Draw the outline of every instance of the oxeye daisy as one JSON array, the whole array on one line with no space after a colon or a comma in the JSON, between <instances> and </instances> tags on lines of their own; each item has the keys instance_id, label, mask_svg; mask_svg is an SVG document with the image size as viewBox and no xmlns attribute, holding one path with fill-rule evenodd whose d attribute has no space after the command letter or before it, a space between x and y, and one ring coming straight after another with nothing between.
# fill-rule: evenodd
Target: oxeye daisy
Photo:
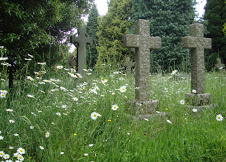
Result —
<instances>
[{"instance_id":1,"label":"oxeye daisy","mask_svg":"<svg viewBox=\"0 0 226 162\"><path fill-rule=\"evenodd\" d=\"M21 155L18 155L17 159L20 161L23 161L24 159L25 158Z\"/></svg>"},{"instance_id":2,"label":"oxeye daisy","mask_svg":"<svg viewBox=\"0 0 226 162\"><path fill-rule=\"evenodd\" d=\"M2 136L0 136L0 140L3 140L5 138Z\"/></svg>"},{"instance_id":3,"label":"oxeye daisy","mask_svg":"<svg viewBox=\"0 0 226 162\"><path fill-rule=\"evenodd\" d=\"M51 135L50 134L48 131L45 135L46 139L47 138Z\"/></svg>"},{"instance_id":4,"label":"oxeye daisy","mask_svg":"<svg viewBox=\"0 0 226 162\"><path fill-rule=\"evenodd\" d=\"M112 110L116 111L119 107L117 105L113 105L112 108Z\"/></svg>"},{"instance_id":5,"label":"oxeye daisy","mask_svg":"<svg viewBox=\"0 0 226 162\"><path fill-rule=\"evenodd\" d=\"M44 147L43 146L39 146L40 149L43 150L44 150Z\"/></svg>"},{"instance_id":6,"label":"oxeye daisy","mask_svg":"<svg viewBox=\"0 0 226 162\"><path fill-rule=\"evenodd\" d=\"M194 89L193 88L192 93L196 94L198 92Z\"/></svg>"},{"instance_id":7,"label":"oxeye daisy","mask_svg":"<svg viewBox=\"0 0 226 162\"><path fill-rule=\"evenodd\" d=\"M193 112L197 112L197 109L192 109Z\"/></svg>"},{"instance_id":8,"label":"oxeye daisy","mask_svg":"<svg viewBox=\"0 0 226 162\"><path fill-rule=\"evenodd\" d=\"M125 91L126 93L126 86L121 86L120 88L120 92L124 93Z\"/></svg>"},{"instance_id":9,"label":"oxeye daisy","mask_svg":"<svg viewBox=\"0 0 226 162\"><path fill-rule=\"evenodd\" d=\"M78 101L78 98L76 97L71 98L75 101Z\"/></svg>"},{"instance_id":10,"label":"oxeye daisy","mask_svg":"<svg viewBox=\"0 0 226 162\"><path fill-rule=\"evenodd\" d=\"M55 68L59 69L63 69L63 68L62 64L61 66L58 66Z\"/></svg>"},{"instance_id":11,"label":"oxeye daisy","mask_svg":"<svg viewBox=\"0 0 226 162\"><path fill-rule=\"evenodd\" d=\"M10 157L10 155L8 154L4 154L3 157L3 159L9 159Z\"/></svg>"},{"instance_id":12,"label":"oxeye daisy","mask_svg":"<svg viewBox=\"0 0 226 162\"><path fill-rule=\"evenodd\" d=\"M216 116L216 120L218 121L222 121L223 119L222 115L220 114Z\"/></svg>"},{"instance_id":13,"label":"oxeye daisy","mask_svg":"<svg viewBox=\"0 0 226 162\"><path fill-rule=\"evenodd\" d=\"M92 112L91 115L91 119L96 120L98 116L102 116L101 115L95 112Z\"/></svg>"},{"instance_id":14,"label":"oxeye daisy","mask_svg":"<svg viewBox=\"0 0 226 162\"><path fill-rule=\"evenodd\" d=\"M15 123L15 121L13 120L9 120L9 123Z\"/></svg>"},{"instance_id":15,"label":"oxeye daisy","mask_svg":"<svg viewBox=\"0 0 226 162\"><path fill-rule=\"evenodd\" d=\"M3 157L5 153L2 151L0 151L0 157Z\"/></svg>"},{"instance_id":16,"label":"oxeye daisy","mask_svg":"<svg viewBox=\"0 0 226 162\"><path fill-rule=\"evenodd\" d=\"M21 148L18 148L17 151L17 153L22 154L20 155L25 154L25 149Z\"/></svg>"},{"instance_id":17,"label":"oxeye daisy","mask_svg":"<svg viewBox=\"0 0 226 162\"><path fill-rule=\"evenodd\" d=\"M185 104L185 101L184 100L180 100L180 104L183 104L181 105Z\"/></svg>"}]
</instances>

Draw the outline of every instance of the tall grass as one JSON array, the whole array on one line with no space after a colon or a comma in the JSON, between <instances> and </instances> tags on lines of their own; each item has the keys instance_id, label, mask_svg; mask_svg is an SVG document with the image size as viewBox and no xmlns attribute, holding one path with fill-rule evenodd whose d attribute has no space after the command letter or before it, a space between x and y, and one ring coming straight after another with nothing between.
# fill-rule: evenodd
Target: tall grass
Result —
<instances>
[{"instance_id":1,"label":"tall grass","mask_svg":"<svg viewBox=\"0 0 226 162\"><path fill-rule=\"evenodd\" d=\"M226 77L225 73L214 72L206 74L206 92L211 93L212 104L216 106L208 110L203 111L201 115L198 113L186 108L186 104L180 104L180 100L184 100L184 93L190 93L190 76L182 73L179 79L171 78L171 75L150 75L150 83L151 99L158 99L160 103L158 111L167 113L169 117L155 117L142 120L136 120L130 117L126 112L125 100L133 100L135 96L134 91L135 86L134 81L134 75L126 75L121 72L114 72L102 74L91 71L84 72L81 79L76 73L67 69L46 69L46 73L41 78L37 79L35 77L21 80L19 83L23 83L23 87L19 84L14 90L14 96L10 103L10 107L7 107L7 94L5 98L0 98L0 128L2 140L0 140L0 150L12 157L8 159L17 160L13 155L20 147L25 148L24 161L60 161L64 162L75 161L142 161L221 161L225 160L226 153L225 120L221 121L216 121L216 115L221 114L225 117ZM102 115L95 120L92 120L91 115L92 111ZM122 86L126 86L127 90L123 93L118 89ZM112 110L112 105L117 105L120 107L116 111ZM79 78L73 78L68 72L77 76ZM4 85L2 82L0 89L4 90ZM73 101L73 97L78 97L77 101ZM3 155L0 154L0 159L3 160ZM49 137L46 137L46 133L50 133ZM10 124L9 120L16 121Z\"/></svg>"}]
</instances>

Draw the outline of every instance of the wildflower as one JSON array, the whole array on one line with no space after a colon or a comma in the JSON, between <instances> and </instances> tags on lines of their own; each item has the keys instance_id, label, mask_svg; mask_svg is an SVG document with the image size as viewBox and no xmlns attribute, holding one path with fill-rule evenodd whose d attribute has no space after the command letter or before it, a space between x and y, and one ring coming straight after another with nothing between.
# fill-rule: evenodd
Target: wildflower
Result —
<instances>
[{"instance_id":1,"label":"wildflower","mask_svg":"<svg viewBox=\"0 0 226 162\"><path fill-rule=\"evenodd\" d=\"M91 115L91 119L96 120L98 116L98 113L94 112L92 112Z\"/></svg>"},{"instance_id":2,"label":"wildflower","mask_svg":"<svg viewBox=\"0 0 226 162\"><path fill-rule=\"evenodd\" d=\"M29 58L26 58L23 60L27 61L31 61L33 59Z\"/></svg>"},{"instance_id":3,"label":"wildflower","mask_svg":"<svg viewBox=\"0 0 226 162\"><path fill-rule=\"evenodd\" d=\"M0 136L0 140L3 140L5 138L2 136Z\"/></svg>"},{"instance_id":4,"label":"wildflower","mask_svg":"<svg viewBox=\"0 0 226 162\"><path fill-rule=\"evenodd\" d=\"M25 158L21 155L18 155L17 159L20 161L23 161L24 159Z\"/></svg>"},{"instance_id":5,"label":"wildflower","mask_svg":"<svg viewBox=\"0 0 226 162\"><path fill-rule=\"evenodd\" d=\"M78 98L76 97L71 98L75 101L78 101Z\"/></svg>"},{"instance_id":6,"label":"wildflower","mask_svg":"<svg viewBox=\"0 0 226 162\"><path fill-rule=\"evenodd\" d=\"M88 156L88 153L85 153L84 156Z\"/></svg>"},{"instance_id":7,"label":"wildflower","mask_svg":"<svg viewBox=\"0 0 226 162\"><path fill-rule=\"evenodd\" d=\"M60 152L61 155L65 154L63 153L65 152Z\"/></svg>"},{"instance_id":8,"label":"wildflower","mask_svg":"<svg viewBox=\"0 0 226 162\"><path fill-rule=\"evenodd\" d=\"M28 76L26 78L31 81L35 81L34 80L32 77Z\"/></svg>"},{"instance_id":9,"label":"wildflower","mask_svg":"<svg viewBox=\"0 0 226 162\"><path fill-rule=\"evenodd\" d=\"M43 146L39 146L40 149L43 150L44 150L44 147Z\"/></svg>"},{"instance_id":10,"label":"wildflower","mask_svg":"<svg viewBox=\"0 0 226 162\"><path fill-rule=\"evenodd\" d=\"M0 57L0 61L3 61L8 60L8 57Z\"/></svg>"},{"instance_id":11,"label":"wildflower","mask_svg":"<svg viewBox=\"0 0 226 162\"><path fill-rule=\"evenodd\" d=\"M169 120L165 120L169 123L171 124L173 123Z\"/></svg>"},{"instance_id":12,"label":"wildflower","mask_svg":"<svg viewBox=\"0 0 226 162\"><path fill-rule=\"evenodd\" d=\"M32 95L28 94L27 97L32 98L34 98L34 95Z\"/></svg>"},{"instance_id":13,"label":"wildflower","mask_svg":"<svg viewBox=\"0 0 226 162\"><path fill-rule=\"evenodd\" d=\"M126 86L122 86L121 88L120 86L120 92L122 93L126 92Z\"/></svg>"},{"instance_id":14,"label":"wildflower","mask_svg":"<svg viewBox=\"0 0 226 162\"><path fill-rule=\"evenodd\" d=\"M144 118L144 120L149 121L147 118Z\"/></svg>"},{"instance_id":15,"label":"wildflower","mask_svg":"<svg viewBox=\"0 0 226 162\"><path fill-rule=\"evenodd\" d=\"M192 109L193 112L197 112L197 109Z\"/></svg>"},{"instance_id":16,"label":"wildflower","mask_svg":"<svg viewBox=\"0 0 226 162\"><path fill-rule=\"evenodd\" d=\"M61 90L66 91L66 88L65 88L61 86L60 89Z\"/></svg>"},{"instance_id":17,"label":"wildflower","mask_svg":"<svg viewBox=\"0 0 226 162\"><path fill-rule=\"evenodd\" d=\"M14 147L9 146L9 149L14 149Z\"/></svg>"},{"instance_id":18,"label":"wildflower","mask_svg":"<svg viewBox=\"0 0 226 162\"><path fill-rule=\"evenodd\" d=\"M127 133L127 135L130 135L130 133Z\"/></svg>"},{"instance_id":19,"label":"wildflower","mask_svg":"<svg viewBox=\"0 0 226 162\"><path fill-rule=\"evenodd\" d=\"M6 94L2 93L0 93L0 98L5 98L6 96Z\"/></svg>"},{"instance_id":20,"label":"wildflower","mask_svg":"<svg viewBox=\"0 0 226 162\"><path fill-rule=\"evenodd\" d=\"M47 138L51 135L50 134L48 131L45 135L46 139Z\"/></svg>"},{"instance_id":21,"label":"wildflower","mask_svg":"<svg viewBox=\"0 0 226 162\"><path fill-rule=\"evenodd\" d=\"M92 147L93 145L94 144L89 144L89 147Z\"/></svg>"},{"instance_id":22,"label":"wildflower","mask_svg":"<svg viewBox=\"0 0 226 162\"><path fill-rule=\"evenodd\" d=\"M18 157L19 153L14 153L13 155L14 157Z\"/></svg>"},{"instance_id":23,"label":"wildflower","mask_svg":"<svg viewBox=\"0 0 226 162\"><path fill-rule=\"evenodd\" d=\"M3 157L3 159L9 159L10 157L10 155L8 154L4 154Z\"/></svg>"},{"instance_id":24,"label":"wildflower","mask_svg":"<svg viewBox=\"0 0 226 162\"><path fill-rule=\"evenodd\" d=\"M221 67L219 69L221 70L225 67Z\"/></svg>"},{"instance_id":25,"label":"wildflower","mask_svg":"<svg viewBox=\"0 0 226 162\"><path fill-rule=\"evenodd\" d=\"M192 93L196 94L198 92L194 89L193 88Z\"/></svg>"},{"instance_id":26,"label":"wildflower","mask_svg":"<svg viewBox=\"0 0 226 162\"><path fill-rule=\"evenodd\" d=\"M29 54L27 55L32 58L33 58L33 55Z\"/></svg>"},{"instance_id":27,"label":"wildflower","mask_svg":"<svg viewBox=\"0 0 226 162\"><path fill-rule=\"evenodd\" d=\"M0 151L0 157L3 157L5 153L2 151Z\"/></svg>"},{"instance_id":28,"label":"wildflower","mask_svg":"<svg viewBox=\"0 0 226 162\"><path fill-rule=\"evenodd\" d=\"M12 112L14 110L10 109L6 109L7 112Z\"/></svg>"},{"instance_id":29,"label":"wildflower","mask_svg":"<svg viewBox=\"0 0 226 162\"><path fill-rule=\"evenodd\" d=\"M166 112L168 109L169 108L165 108Z\"/></svg>"},{"instance_id":30,"label":"wildflower","mask_svg":"<svg viewBox=\"0 0 226 162\"><path fill-rule=\"evenodd\" d=\"M222 115L220 114L216 116L216 120L218 121L222 121L223 119Z\"/></svg>"},{"instance_id":31,"label":"wildflower","mask_svg":"<svg viewBox=\"0 0 226 162\"><path fill-rule=\"evenodd\" d=\"M14 136L19 136L19 134L15 133Z\"/></svg>"},{"instance_id":32,"label":"wildflower","mask_svg":"<svg viewBox=\"0 0 226 162\"><path fill-rule=\"evenodd\" d=\"M56 115L61 116L61 113L59 112L57 112Z\"/></svg>"},{"instance_id":33,"label":"wildflower","mask_svg":"<svg viewBox=\"0 0 226 162\"><path fill-rule=\"evenodd\" d=\"M9 123L15 123L15 121L13 120L9 120Z\"/></svg>"},{"instance_id":34,"label":"wildflower","mask_svg":"<svg viewBox=\"0 0 226 162\"><path fill-rule=\"evenodd\" d=\"M63 105L60 107L66 109L67 107L67 105Z\"/></svg>"},{"instance_id":35,"label":"wildflower","mask_svg":"<svg viewBox=\"0 0 226 162\"><path fill-rule=\"evenodd\" d=\"M45 84L45 82L37 82L40 84Z\"/></svg>"},{"instance_id":36,"label":"wildflower","mask_svg":"<svg viewBox=\"0 0 226 162\"><path fill-rule=\"evenodd\" d=\"M183 104L181 105L185 104L185 101L184 100L180 100L180 104Z\"/></svg>"},{"instance_id":37,"label":"wildflower","mask_svg":"<svg viewBox=\"0 0 226 162\"><path fill-rule=\"evenodd\" d=\"M108 120L108 122L111 122L111 120Z\"/></svg>"},{"instance_id":38,"label":"wildflower","mask_svg":"<svg viewBox=\"0 0 226 162\"><path fill-rule=\"evenodd\" d=\"M178 71L179 70L173 70L171 74L172 75L176 74Z\"/></svg>"},{"instance_id":39,"label":"wildflower","mask_svg":"<svg viewBox=\"0 0 226 162\"><path fill-rule=\"evenodd\" d=\"M113 105L112 108L112 110L116 111L119 107L117 105Z\"/></svg>"},{"instance_id":40,"label":"wildflower","mask_svg":"<svg viewBox=\"0 0 226 162\"><path fill-rule=\"evenodd\" d=\"M63 69L63 68L62 64L61 66L58 66L55 68L59 69Z\"/></svg>"},{"instance_id":41,"label":"wildflower","mask_svg":"<svg viewBox=\"0 0 226 162\"><path fill-rule=\"evenodd\" d=\"M46 62L37 62L37 64L44 65L46 65Z\"/></svg>"},{"instance_id":42,"label":"wildflower","mask_svg":"<svg viewBox=\"0 0 226 162\"><path fill-rule=\"evenodd\" d=\"M25 149L21 148L18 148L17 151L17 153L22 154L20 155L25 154Z\"/></svg>"},{"instance_id":43,"label":"wildflower","mask_svg":"<svg viewBox=\"0 0 226 162\"><path fill-rule=\"evenodd\" d=\"M74 137L75 136L78 134L74 133Z\"/></svg>"}]
</instances>

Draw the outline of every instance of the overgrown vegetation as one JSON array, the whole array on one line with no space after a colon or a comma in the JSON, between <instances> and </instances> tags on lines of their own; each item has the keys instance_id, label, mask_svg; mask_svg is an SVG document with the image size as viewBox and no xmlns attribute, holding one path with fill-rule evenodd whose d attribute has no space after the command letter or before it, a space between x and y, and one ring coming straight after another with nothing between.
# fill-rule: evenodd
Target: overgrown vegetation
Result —
<instances>
[{"instance_id":1,"label":"overgrown vegetation","mask_svg":"<svg viewBox=\"0 0 226 162\"><path fill-rule=\"evenodd\" d=\"M130 117L126 111L125 100L133 100L135 88L134 81L134 77L129 77L121 71L117 71L106 73L98 73L88 70L82 77L78 74L57 64L53 70L45 67L44 63L38 63L35 76L27 76L25 80L20 80L24 85L18 86L14 91L14 95L9 108L6 103L8 97L6 85L8 81L1 81L0 115L1 119L0 126L0 159L3 160L5 154L10 156L10 159L18 159L12 155L18 150L24 149L25 154L21 154L25 161L222 161L225 157L225 120L221 121L215 120L218 113L225 117L225 84L226 78L225 71L208 73L206 76L206 92L211 93L212 103L216 106L208 110L204 110L201 115L193 110L186 108L186 104L181 104L185 93L190 93L190 76L184 73L179 72L177 77L173 77L169 74L164 76L156 74L150 76L151 98L160 100L160 105L158 111L167 113L169 117L156 117L140 120L136 120ZM120 91L121 86L126 86L126 91ZM90 115L96 111L96 117ZM1 72L1 78L5 75ZM113 111L113 105L117 107Z\"/></svg>"}]
</instances>

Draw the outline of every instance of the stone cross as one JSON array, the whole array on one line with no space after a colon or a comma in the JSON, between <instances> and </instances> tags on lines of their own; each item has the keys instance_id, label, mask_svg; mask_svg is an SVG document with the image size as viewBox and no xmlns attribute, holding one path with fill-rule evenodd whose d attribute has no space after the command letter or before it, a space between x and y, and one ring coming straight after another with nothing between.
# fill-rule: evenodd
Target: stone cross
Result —
<instances>
[{"instance_id":1,"label":"stone cross","mask_svg":"<svg viewBox=\"0 0 226 162\"><path fill-rule=\"evenodd\" d=\"M215 64L215 67L219 69L219 68L223 67L221 68L225 68L225 65L221 63L221 59L219 58L217 58L217 64Z\"/></svg>"},{"instance_id":2,"label":"stone cross","mask_svg":"<svg viewBox=\"0 0 226 162\"><path fill-rule=\"evenodd\" d=\"M127 34L123 36L123 40L124 46L137 49L135 51L135 61L136 65L135 72L135 100L139 102L140 103L142 103L146 101L150 101L150 96L149 81L150 73L149 75L150 69L150 49L157 49L161 48L161 38L159 37L151 37L150 34L150 25L149 20L144 20L140 19L136 21L135 28L135 34Z\"/></svg>"},{"instance_id":3,"label":"stone cross","mask_svg":"<svg viewBox=\"0 0 226 162\"><path fill-rule=\"evenodd\" d=\"M91 39L86 32L86 26L84 27L79 30L79 34L78 37L72 36L70 38L70 42L74 44L75 45L77 45L78 51L78 73L83 73L83 69L87 68L86 67L86 46L87 44L91 44Z\"/></svg>"},{"instance_id":4,"label":"stone cross","mask_svg":"<svg viewBox=\"0 0 226 162\"><path fill-rule=\"evenodd\" d=\"M191 90L197 90L195 91L199 94L204 94L205 90L205 74L204 55L204 49L210 49L212 48L211 43L211 39L209 38L204 38L204 29L203 24L194 23L196 24L190 24L190 36L183 37L182 40L182 46L185 48L190 48L191 50Z\"/></svg>"},{"instance_id":5,"label":"stone cross","mask_svg":"<svg viewBox=\"0 0 226 162\"><path fill-rule=\"evenodd\" d=\"M126 71L129 73L131 73L131 69L133 65L134 66L135 63L130 60L130 57L127 57L125 60L125 62L123 64L124 67L126 67Z\"/></svg>"}]
</instances>

